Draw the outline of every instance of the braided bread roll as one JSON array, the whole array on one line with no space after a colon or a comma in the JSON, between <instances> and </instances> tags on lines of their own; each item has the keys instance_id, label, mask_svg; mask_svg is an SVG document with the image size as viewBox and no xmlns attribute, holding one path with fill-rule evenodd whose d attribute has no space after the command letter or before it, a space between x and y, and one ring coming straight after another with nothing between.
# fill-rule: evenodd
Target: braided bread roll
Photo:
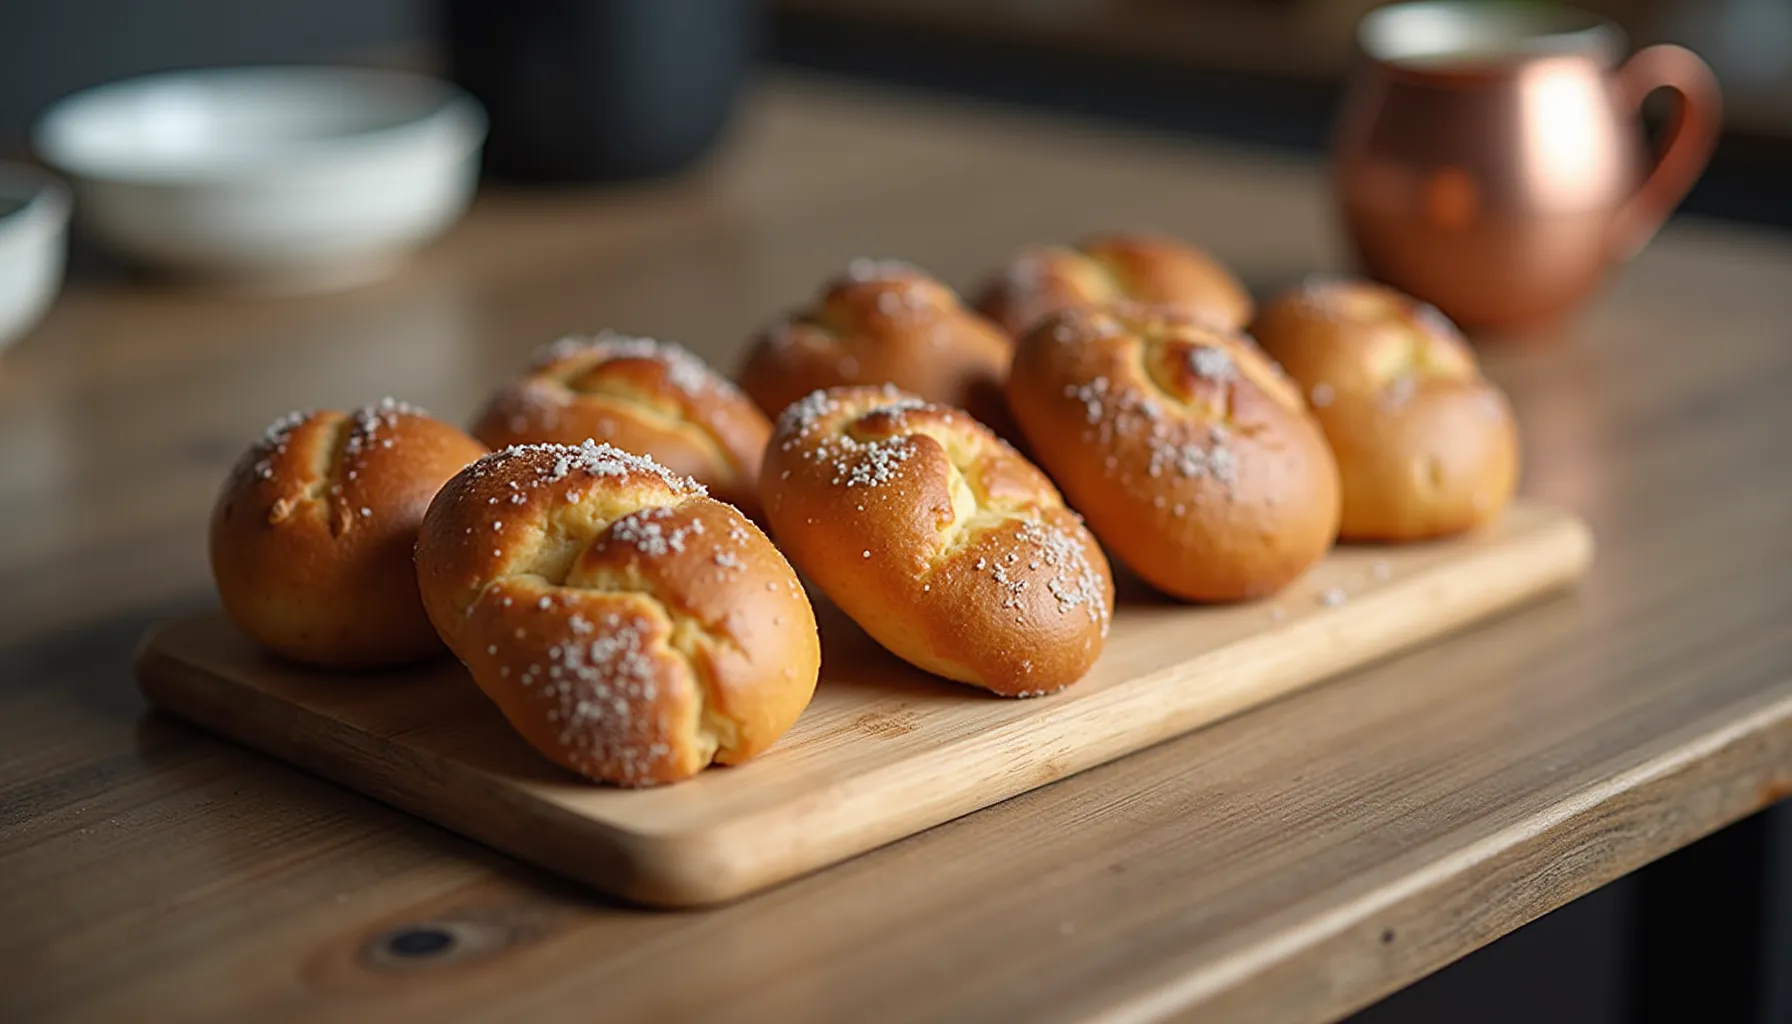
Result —
<instances>
[{"instance_id":1,"label":"braided bread roll","mask_svg":"<svg viewBox=\"0 0 1792 1024\"><path fill-rule=\"evenodd\" d=\"M1224 328L1241 329L1251 318L1252 301L1242 284L1221 264L1203 251L1169 238L1114 234L1094 236L1072 246L1047 246L1023 252L981 290L975 306L1013 336L1020 336L1052 312L1076 306L1106 306L1123 302L1170 307Z\"/></svg>"},{"instance_id":2,"label":"braided bread roll","mask_svg":"<svg viewBox=\"0 0 1792 1024\"><path fill-rule=\"evenodd\" d=\"M1497 518L1513 496L1519 467L1517 423L1504 394L1481 374L1474 355L1454 325L1432 307L1387 287L1365 282L1315 281L1283 293L1264 310L1254 328L1262 344L1304 389L1337 459L1342 481L1341 537L1354 540L1407 541L1459 533Z\"/></svg>"},{"instance_id":3,"label":"braided bread roll","mask_svg":"<svg viewBox=\"0 0 1792 1024\"><path fill-rule=\"evenodd\" d=\"M777 320L753 340L737 377L742 387L767 414L775 417L790 404L815 390L845 385L890 383L927 400L964 409L983 422L998 426L1007 420L1000 389L1010 352L1009 339L994 325L963 306L953 290L914 267L897 261L853 260L845 274L829 282L812 307Z\"/></svg>"},{"instance_id":4,"label":"braided bread roll","mask_svg":"<svg viewBox=\"0 0 1792 1024\"><path fill-rule=\"evenodd\" d=\"M349 413L332 410L296 412L277 420L234 466L214 504L209 530L209 558L222 606L239 628L260 646L295 660L325 667L362 668L417 660L441 652L441 645L424 612L411 555L426 508L442 484L486 451L474 439L416 408L389 398Z\"/></svg>"},{"instance_id":5,"label":"braided bread roll","mask_svg":"<svg viewBox=\"0 0 1792 1024\"><path fill-rule=\"evenodd\" d=\"M531 443L579 444L588 438L654 459L676 473L693 477L719 499L739 506L751 516L758 515L757 482L760 460L771 429L770 421L732 384L679 344L603 331L593 337L566 337L537 351L526 374L498 389L478 416L472 433L492 449Z\"/></svg>"},{"instance_id":6,"label":"braided bread roll","mask_svg":"<svg viewBox=\"0 0 1792 1024\"><path fill-rule=\"evenodd\" d=\"M759 754L788 729L808 703L818 678L819 643L813 611L791 567L761 532L734 507L708 498L700 484L671 473L649 459L588 442L581 446L541 445L511 447L475 462L446 485L428 510L416 548L417 573L430 620L485 693L526 740L556 764L595 780L631 787L682 781L713 763L736 764Z\"/></svg>"},{"instance_id":7,"label":"braided bread roll","mask_svg":"<svg viewBox=\"0 0 1792 1024\"><path fill-rule=\"evenodd\" d=\"M1073 307L1047 318L1020 340L1008 383L1009 403L1036 456L1105 545L1148 583L1178 598L1203 601L1240 600L1274 592L1296 578L1330 549L1340 510L1337 471L1322 434L1291 383L1249 339L1172 312L1134 307L1103 310Z\"/></svg>"},{"instance_id":8,"label":"braided bread roll","mask_svg":"<svg viewBox=\"0 0 1792 1024\"><path fill-rule=\"evenodd\" d=\"M787 408L778 422L763 468L763 499L774 533L795 564L880 644L921 669L1006 696L1034 696L1062 689L1082 676L1099 656L1110 622L1113 594L1112 576L1098 545L1043 474L971 417L887 386L820 390Z\"/></svg>"}]
</instances>

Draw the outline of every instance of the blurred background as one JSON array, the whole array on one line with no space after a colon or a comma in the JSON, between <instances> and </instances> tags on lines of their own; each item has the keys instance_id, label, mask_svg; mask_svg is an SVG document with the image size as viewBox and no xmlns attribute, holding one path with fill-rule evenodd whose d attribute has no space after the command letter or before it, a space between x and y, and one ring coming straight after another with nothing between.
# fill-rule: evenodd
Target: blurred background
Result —
<instances>
[{"instance_id":1,"label":"blurred background","mask_svg":"<svg viewBox=\"0 0 1792 1024\"><path fill-rule=\"evenodd\" d=\"M707 11L751 30L750 51L763 63L1098 116L1147 126L1320 152L1349 61L1353 26L1374 0L758 0L659 0L658 6L684 9L686 30ZM84 86L154 70L249 62L322 61L442 66L448 4L427 0L144 0L3 0L5 31L0 32L0 146L22 152L32 120L52 101ZM1633 48L1659 40L1695 48L1715 69L1724 87L1725 131L1715 159L1683 210L1792 227L1792 0L1584 0L1576 5L1608 16L1624 29ZM476 1L459 7L500 9L508 5ZM533 9L565 0L530 0Z\"/></svg>"},{"instance_id":2,"label":"blurred background","mask_svg":"<svg viewBox=\"0 0 1792 1024\"><path fill-rule=\"evenodd\" d=\"M696 24L728 34L701 44L738 43L746 76L767 71L867 81L1323 156L1352 50L1351 31L1372 0L675 0L529 0L516 8L592 6L660 11L678 23L654 36L654 46L697 46ZM1732 901L1676 906L1667 917L1642 919L1642 888L1688 879L1740 878L1727 847L1754 849L1732 829L1564 908L1360 1015L1373 1024L1407 1021L1791 1020L1792 885L1748 919L1735 919ZM513 7L495 0L449 3L420 0L0 0L0 153L24 154L34 121L50 103L81 88L145 72L226 64L320 62L446 69L451 12L462 24ZM1792 0L1579 0L1623 27L1632 48L1666 40L1692 47L1713 66L1724 88L1724 123L1716 157L1681 211L1792 229ZM1648 999L1648 979L1659 971L1704 972L1717 995L1692 1016ZM1688 929L1712 935L1708 962L1661 964L1652 959L1656 936ZM702 153L674 152L668 160L602 168L601 178L677 173ZM1765 933L1773 970L1735 958L1743 937ZM733 81L723 44L702 65ZM1784 822L1758 818L1737 828L1784 832Z\"/></svg>"}]
</instances>

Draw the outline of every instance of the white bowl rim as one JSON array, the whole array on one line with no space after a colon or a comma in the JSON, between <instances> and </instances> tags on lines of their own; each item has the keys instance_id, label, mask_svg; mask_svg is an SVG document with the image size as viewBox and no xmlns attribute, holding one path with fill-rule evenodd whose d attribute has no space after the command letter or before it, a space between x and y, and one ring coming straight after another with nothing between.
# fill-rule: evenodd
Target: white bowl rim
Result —
<instances>
[{"instance_id":1,"label":"white bowl rim","mask_svg":"<svg viewBox=\"0 0 1792 1024\"><path fill-rule=\"evenodd\" d=\"M71 204L70 193L66 186L52 175L28 164L10 161L0 161L0 198L20 200L22 204L16 209L0 214L0 235L6 235L35 223L44 222L59 230L69 219Z\"/></svg>"},{"instance_id":2,"label":"white bowl rim","mask_svg":"<svg viewBox=\"0 0 1792 1024\"><path fill-rule=\"evenodd\" d=\"M228 181L316 163L358 159L368 151L439 133L457 142L454 152L457 157L483 144L488 121L483 107L470 93L443 79L406 71L345 65L267 64L226 66L164 71L115 80L70 93L47 108L32 128L32 145L44 162L69 175L87 180L156 184L186 184ZM285 82L301 85L307 80L351 84L370 91L407 90L431 99L413 116L395 124L354 131L217 158L169 164L131 164L106 156L98 157L66 138L71 126L122 97L141 92L191 84L212 84L233 79Z\"/></svg>"}]
</instances>

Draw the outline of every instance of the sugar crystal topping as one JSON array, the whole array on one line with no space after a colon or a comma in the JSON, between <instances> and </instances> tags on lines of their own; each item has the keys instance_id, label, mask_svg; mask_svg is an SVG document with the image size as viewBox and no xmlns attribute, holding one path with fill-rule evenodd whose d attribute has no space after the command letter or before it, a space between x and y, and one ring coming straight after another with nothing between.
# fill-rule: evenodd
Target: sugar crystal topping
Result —
<instances>
[{"instance_id":1,"label":"sugar crystal topping","mask_svg":"<svg viewBox=\"0 0 1792 1024\"><path fill-rule=\"evenodd\" d=\"M607 444L588 439L579 445L543 444L513 445L483 457L471 467L470 472L476 479L493 469L520 459L530 460L538 471L533 479L524 482L531 489L556 482L576 473L601 478L623 478L637 473L658 477L676 493L683 495L701 495L707 493L705 488L694 480L673 473L649 457L632 454ZM512 480L512 490L520 491Z\"/></svg>"},{"instance_id":2,"label":"sugar crystal topping","mask_svg":"<svg viewBox=\"0 0 1792 1024\"><path fill-rule=\"evenodd\" d=\"M1202 345L1191 350L1188 357L1190 368L1200 377L1217 382L1225 382L1235 379L1237 375L1237 368L1230 355L1224 348Z\"/></svg>"},{"instance_id":3,"label":"sugar crystal topping","mask_svg":"<svg viewBox=\"0 0 1792 1024\"><path fill-rule=\"evenodd\" d=\"M284 443L293 430L312 416L316 410L293 410L277 418L266 427L260 439L259 444L270 447L277 446Z\"/></svg>"},{"instance_id":4,"label":"sugar crystal topping","mask_svg":"<svg viewBox=\"0 0 1792 1024\"><path fill-rule=\"evenodd\" d=\"M1232 433L1222 424L1210 425L1201 440L1189 436L1190 426L1167 415L1161 402L1130 386L1117 384L1102 375L1084 383L1064 386L1064 395L1081 404L1085 428L1083 438L1107 450L1103 463L1109 474L1118 473L1123 484L1132 480L1112 446L1120 438L1142 439L1148 454L1146 473L1154 479L1173 472L1185 478L1209 477L1229 487L1237 482L1239 465L1236 451L1231 447ZM1171 512L1184 515L1186 507L1179 504Z\"/></svg>"},{"instance_id":5,"label":"sugar crystal topping","mask_svg":"<svg viewBox=\"0 0 1792 1024\"><path fill-rule=\"evenodd\" d=\"M849 261L845 270L845 277L850 281L863 282L922 273L918 267L906 261L893 259L875 259L867 257L858 257Z\"/></svg>"},{"instance_id":6,"label":"sugar crystal topping","mask_svg":"<svg viewBox=\"0 0 1792 1024\"><path fill-rule=\"evenodd\" d=\"M1042 565L1056 571L1046 581L1047 589L1056 600L1061 613L1068 613L1080 608L1085 609L1091 620L1101 624L1104 636L1107 630L1108 612L1102 576L1089 561L1083 545L1058 525L1029 521L1022 525L1016 536L1027 546L1027 568L1034 571ZM1006 582L1007 570L999 564L993 569L997 582L1017 596L1019 591ZM1021 556L1011 551L1006 558L1017 563Z\"/></svg>"},{"instance_id":7,"label":"sugar crystal topping","mask_svg":"<svg viewBox=\"0 0 1792 1024\"><path fill-rule=\"evenodd\" d=\"M661 677L651 653L646 622L608 613L595 624L578 615L567 619L575 637L549 648L547 662L527 665L517 679L547 706L545 714L574 765L593 775L613 770L626 782L640 782L651 775L656 764L671 753L663 738L669 727L663 717L643 718L648 706L659 698Z\"/></svg>"},{"instance_id":8,"label":"sugar crystal topping","mask_svg":"<svg viewBox=\"0 0 1792 1024\"><path fill-rule=\"evenodd\" d=\"M381 435L396 427L401 416L428 416L425 410L388 396L349 413L350 432L343 449L347 479L352 480L357 476L360 456L374 447L393 448L393 437ZM251 464L251 470L260 480L272 479L272 458L286 451L292 431L315 415L315 410L295 410L278 418L268 425L252 449L255 459ZM332 491L340 494L341 487L340 483L333 485Z\"/></svg>"},{"instance_id":9,"label":"sugar crystal topping","mask_svg":"<svg viewBox=\"0 0 1792 1024\"><path fill-rule=\"evenodd\" d=\"M353 426L344 446L344 456L348 459L355 459L374 447L393 448L393 438L385 433L397 427L401 417L430 415L424 410L388 396L375 403L357 409L351 416Z\"/></svg>"},{"instance_id":10,"label":"sugar crystal topping","mask_svg":"<svg viewBox=\"0 0 1792 1024\"><path fill-rule=\"evenodd\" d=\"M706 533L702 520L694 520L670 530L663 528L662 521L673 516L673 510L663 505L642 510L617 520L610 528L610 536L613 540L632 545L643 554L660 558L672 552L685 552L690 538Z\"/></svg>"},{"instance_id":11,"label":"sugar crystal topping","mask_svg":"<svg viewBox=\"0 0 1792 1024\"><path fill-rule=\"evenodd\" d=\"M255 456L249 470L260 480L270 480L273 475L273 457L285 453L292 431L305 422L314 414L316 410L293 410L279 417L268 425L251 449L250 454Z\"/></svg>"},{"instance_id":12,"label":"sugar crystal topping","mask_svg":"<svg viewBox=\"0 0 1792 1024\"><path fill-rule=\"evenodd\" d=\"M804 456L811 460L828 464L833 472L830 483L848 488L875 488L888 483L899 475L902 467L918 450L912 437L900 434L871 441L861 441L845 433L813 438L825 420L842 412L842 405L825 391L818 390L793 403L779 417L778 434L784 437L782 448L787 451L812 442ZM891 385L884 385L881 402L858 412L860 417L882 414L899 416L909 411L935 408L931 404L902 392Z\"/></svg>"},{"instance_id":13,"label":"sugar crystal topping","mask_svg":"<svg viewBox=\"0 0 1792 1024\"><path fill-rule=\"evenodd\" d=\"M605 362L617 359L645 359L657 361L665 366L668 380L687 395L695 396L710 390L734 391L733 385L713 372L700 358L678 343L605 329L592 336L567 336L538 349L532 360L533 368L540 369L565 358L586 354L596 355Z\"/></svg>"}]
</instances>

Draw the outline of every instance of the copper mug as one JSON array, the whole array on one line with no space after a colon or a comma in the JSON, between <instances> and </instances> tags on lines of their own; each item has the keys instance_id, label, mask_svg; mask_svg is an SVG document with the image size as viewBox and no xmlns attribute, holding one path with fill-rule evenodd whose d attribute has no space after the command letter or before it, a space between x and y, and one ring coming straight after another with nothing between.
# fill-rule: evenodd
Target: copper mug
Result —
<instances>
[{"instance_id":1,"label":"copper mug","mask_svg":"<svg viewBox=\"0 0 1792 1024\"><path fill-rule=\"evenodd\" d=\"M1619 65L1624 43L1616 26L1589 14L1560 6L1514 2L1442 2L1390 4L1367 13L1357 28L1358 58L1334 137L1334 175L1344 223L1364 272L1436 305L1467 328L1522 329L1552 324L1592 292L1612 265L1628 259L1649 240L1701 173L1714 147L1720 123L1719 89L1710 68L1689 50L1670 45L1650 46ZM1639 111L1643 98L1656 89L1670 89L1678 99L1656 156L1648 155Z\"/></svg>"}]
</instances>

